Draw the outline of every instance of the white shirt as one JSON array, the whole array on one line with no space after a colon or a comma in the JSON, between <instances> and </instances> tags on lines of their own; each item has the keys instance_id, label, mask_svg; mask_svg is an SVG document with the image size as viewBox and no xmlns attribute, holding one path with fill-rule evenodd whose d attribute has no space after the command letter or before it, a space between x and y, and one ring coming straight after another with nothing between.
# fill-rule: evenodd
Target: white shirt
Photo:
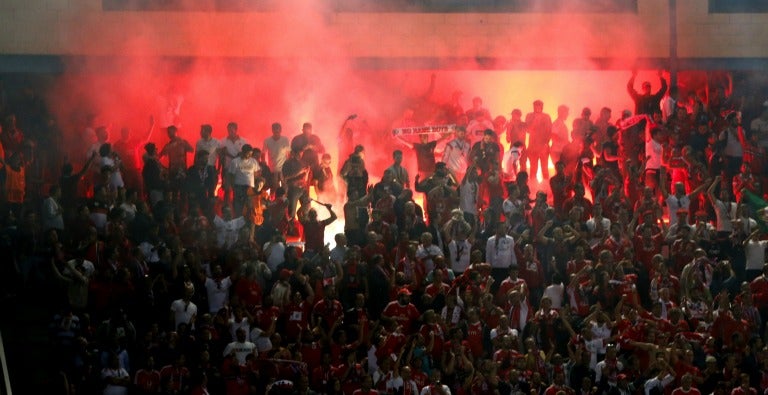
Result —
<instances>
[{"instance_id":1,"label":"white shirt","mask_svg":"<svg viewBox=\"0 0 768 395\"><path fill-rule=\"evenodd\" d=\"M247 355L252 354L257 355L257 350L256 345L250 341L240 342L235 341L228 344L225 348L223 354L225 357L229 355L234 351L237 360L240 365L244 365L246 363L246 359Z\"/></svg>"},{"instance_id":2,"label":"white shirt","mask_svg":"<svg viewBox=\"0 0 768 395\"><path fill-rule=\"evenodd\" d=\"M251 332L250 323L248 318L244 316L238 322L235 317L232 313L229 320L228 319L230 334L233 339L237 339L236 335L238 330L241 329L243 330L246 336L246 341L252 341L253 339L249 337Z\"/></svg>"},{"instance_id":3,"label":"white shirt","mask_svg":"<svg viewBox=\"0 0 768 395\"><path fill-rule=\"evenodd\" d=\"M227 221L218 216L214 217L214 226L216 230L217 238L217 244L219 248L228 248L235 244L238 239L239 231L246 223L245 219L241 216Z\"/></svg>"},{"instance_id":4,"label":"white shirt","mask_svg":"<svg viewBox=\"0 0 768 395\"><path fill-rule=\"evenodd\" d=\"M272 246L271 247L270 254L266 258L266 263L269 268L272 272L277 272L277 266L284 262L284 254L286 247L284 243L280 242L275 243L271 242L266 242L263 247L263 251L267 251L268 247Z\"/></svg>"},{"instance_id":5,"label":"white shirt","mask_svg":"<svg viewBox=\"0 0 768 395\"><path fill-rule=\"evenodd\" d=\"M156 246L147 241L143 241L138 247L141 251L147 261L151 263L156 263L160 261L159 255Z\"/></svg>"},{"instance_id":6,"label":"white shirt","mask_svg":"<svg viewBox=\"0 0 768 395\"><path fill-rule=\"evenodd\" d=\"M44 230L51 229L64 230L64 224L61 205L52 197L49 197L44 200L43 205L43 217L42 221Z\"/></svg>"},{"instance_id":7,"label":"white shirt","mask_svg":"<svg viewBox=\"0 0 768 395\"><path fill-rule=\"evenodd\" d=\"M229 290L232 285L231 278L228 276L218 281L208 277L205 282L205 287L207 292L209 307L209 311L213 314L217 313L225 304L229 296Z\"/></svg>"},{"instance_id":8,"label":"white shirt","mask_svg":"<svg viewBox=\"0 0 768 395\"><path fill-rule=\"evenodd\" d=\"M524 333L527 323L533 312L529 310L529 304L524 300L519 303L519 316L517 317L519 324L519 328L512 328L517 329L519 333ZM510 308L509 315L511 322L514 317L513 316L514 306Z\"/></svg>"},{"instance_id":9,"label":"white shirt","mask_svg":"<svg viewBox=\"0 0 768 395\"><path fill-rule=\"evenodd\" d=\"M676 194L671 194L666 198L666 203L668 211L669 222L670 226L676 224L678 220L677 211L681 209L689 210L690 206L690 199L689 195L684 195L678 198Z\"/></svg>"},{"instance_id":10,"label":"white shirt","mask_svg":"<svg viewBox=\"0 0 768 395\"><path fill-rule=\"evenodd\" d=\"M597 339L602 341L611 337L611 329L604 324L599 326L596 322L592 322L590 330L593 335L593 339ZM598 354L605 354L606 350L604 342L601 342L598 349Z\"/></svg>"},{"instance_id":11,"label":"white shirt","mask_svg":"<svg viewBox=\"0 0 768 395\"><path fill-rule=\"evenodd\" d=\"M520 200L516 199L517 200L512 200L508 198L503 201L502 206L502 210L507 221L509 221L514 213L519 213L524 215L525 206Z\"/></svg>"},{"instance_id":12,"label":"white shirt","mask_svg":"<svg viewBox=\"0 0 768 395\"><path fill-rule=\"evenodd\" d=\"M172 302L170 310L174 313L174 329L178 328L178 325L181 323L191 324L193 317L195 317L197 313L197 306L191 301L187 303L182 299L179 299Z\"/></svg>"},{"instance_id":13,"label":"white shirt","mask_svg":"<svg viewBox=\"0 0 768 395\"><path fill-rule=\"evenodd\" d=\"M443 153L442 160L446 165L446 167L456 174L465 174L468 166L468 160L471 147L469 140L461 139L456 138L447 143Z\"/></svg>"},{"instance_id":14,"label":"white shirt","mask_svg":"<svg viewBox=\"0 0 768 395\"><path fill-rule=\"evenodd\" d=\"M493 268L507 268L513 264L518 264L514 250L514 239L508 235L503 235L500 239L495 235L488 239L486 247L486 262ZM496 242L498 238L498 243Z\"/></svg>"},{"instance_id":15,"label":"white shirt","mask_svg":"<svg viewBox=\"0 0 768 395\"><path fill-rule=\"evenodd\" d=\"M240 137L233 141L227 137L220 141L220 147L223 151L223 159L224 163L222 165L224 169L227 169L230 162L240 154L242 147L248 142L244 139Z\"/></svg>"},{"instance_id":16,"label":"white shirt","mask_svg":"<svg viewBox=\"0 0 768 395\"><path fill-rule=\"evenodd\" d=\"M417 248L416 257L417 259L424 259L424 261L426 272L429 273L433 271L435 266L431 258L425 259L426 257L431 256L443 256L442 250L436 244L432 244L425 248L422 243Z\"/></svg>"},{"instance_id":17,"label":"white shirt","mask_svg":"<svg viewBox=\"0 0 768 395\"><path fill-rule=\"evenodd\" d=\"M600 235L599 237L602 241L603 236L608 234L610 230L611 226L611 220L605 217L600 220L600 224L602 227L603 235ZM595 218L593 217L586 221L586 226L590 233L594 233L597 225ZM599 235L595 235L596 238Z\"/></svg>"},{"instance_id":18,"label":"white shirt","mask_svg":"<svg viewBox=\"0 0 768 395\"><path fill-rule=\"evenodd\" d=\"M130 379L129 373L123 368L114 369L108 368L104 368L101 373L102 380L109 378ZM124 385L107 384L103 390L103 395L124 395L128 394L128 386Z\"/></svg>"},{"instance_id":19,"label":"white shirt","mask_svg":"<svg viewBox=\"0 0 768 395\"><path fill-rule=\"evenodd\" d=\"M561 283L557 284L552 284L545 288L543 295L549 297L552 304L552 308L557 309L561 309L564 297L565 286Z\"/></svg>"},{"instance_id":20,"label":"white shirt","mask_svg":"<svg viewBox=\"0 0 768 395\"><path fill-rule=\"evenodd\" d=\"M744 233L748 235L752 233L757 225L757 222L754 218L742 216L738 218L741 219L741 222Z\"/></svg>"},{"instance_id":21,"label":"white shirt","mask_svg":"<svg viewBox=\"0 0 768 395\"><path fill-rule=\"evenodd\" d=\"M255 326L250 333L250 338L256 346L258 353L267 353L272 350L273 346L269 337L267 336L265 331Z\"/></svg>"},{"instance_id":22,"label":"white shirt","mask_svg":"<svg viewBox=\"0 0 768 395\"><path fill-rule=\"evenodd\" d=\"M504 154L502 161L502 168L504 173L509 174L516 174L518 169L520 168L520 161L522 154L522 147L511 146Z\"/></svg>"},{"instance_id":23,"label":"white shirt","mask_svg":"<svg viewBox=\"0 0 768 395\"><path fill-rule=\"evenodd\" d=\"M478 209L477 205L479 192L479 184L472 182L467 182L459 186L459 208L465 213L476 215L478 214Z\"/></svg>"},{"instance_id":24,"label":"white shirt","mask_svg":"<svg viewBox=\"0 0 768 395\"><path fill-rule=\"evenodd\" d=\"M434 393L439 393L447 395L451 395L451 393L450 389L447 385L443 384L431 384L422 388L420 395L431 395L433 394L432 387L435 386L435 387L440 386L442 390L442 392L438 392L437 388Z\"/></svg>"},{"instance_id":25,"label":"white shirt","mask_svg":"<svg viewBox=\"0 0 768 395\"><path fill-rule=\"evenodd\" d=\"M347 251L348 251L348 247L344 246L340 246L338 245L331 250L329 255L330 261L334 263L337 262L340 264L343 264L345 260L345 256Z\"/></svg>"},{"instance_id":26,"label":"white shirt","mask_svg":"<svg viewBox=\"0 0 768 395\"><path fill-rule=\"evenodd\" d=\"M763 266L765 262L765 250L768 245L768 240L749 240L745 247L746 263L745 270L758 270L762 271Z\"/></svg>"},{"instance_id":27,"label":"white shirt","mask_svg":"<svg viewBox=\"0 0 768 395\"><path fill-rule=\"evenodd\" d=\"M466 128L466 136L474 142L482 140L485 130L494 130L494 126L492 122L488 119L484 119L480 122L475 119L471 120Z\"/></svg>"},{"instance_id":28,"label":"white shirt","mask_svg":"<svg viewBox=\"0 0 768 395\"><path fill-rule=\"evenodd\" d=\"M645 148L645 155L649 158L646 164L646 169L651 170L659 170L662 166L662 159L663 149L662 145L658 142L657 142L652 138L646 141Z\"/></svg>"},{"instance_id":29,"label":"white shirt","mask_svg":"<svg viewBox=\"0 0 768 395\"><path fill-rule=\"evenodd\" d=\"M606 364L607 364L605 360L604 360L600 362L595 366L595 382L599 382L602 378L603 369L605 368ZM619 372L623 370L623 365L621 361L617 361L616 363L617 371Z\"/></svg>"},{"instance_id":30,"label":"white shirt","mask_svg":"<svg viewBox=\"0 0 768 395\"><path fill-rule=\"evenodd\" d=\"M724 202L718 199L717 199L714 206L716 215L716 231L721 232L732 232L733 230L732 218L735 218L737 204L732 202Z\"/></svg>"},{"instance_id":31,"label":"white shirt","mask_svg":"<svg viewBox=\"0 0 768 395\"><path fill-rule=\"evenodd\" d=\"M597 355L600 353L604 353L605 347L602 339L597 339L593 338L592 340L584 340L584 344L586 349L590 354L590 369L595 370L598 363L597 360ZM604 352L599 352L602 350Z\"/></svg>"},{"instance_id":32,"label":"white shirt","mask_svg":"<svg viewBox=\"0 0 768 395\"><path fill-rule=\"evenodd\" d=\"M261 167L256 159L251 157L246 159L239 157L231 161L228 167L228 172L234 176L234 185L247 186L252 188L255 187L255 176L261 171Z\"/></svg>"},{"instance_id":33,"label":"white shirt","mask_svg":"<svg viewBox=\"0 0 768 395\"><path fill-rule=\"evenodd\" d=\"M726 144L723 152L725 156L736 157L743 157L743 148L740 141L739 136L735 136L727 129L721 132L720 136L724 135L726 140Z\"/></svg>"},{"instance_id":34,"label":"white shirt","mask_svg":"<svg viewBox=\"0 0 768 395\"><path fill-rule=\"evenodd\" d=\"M670 96L665 96L661 101L661 108L663 121L666 123L670 116L672 116L677 105L677 101Z\"/></svg>"},{"instance_id":35,"label":"white shirt","mask_svg":"<svg viewBox=\"0 0 768 395\"><path fill-rule=\"evenodd\" d=\"M470 261L471 244L466 240L462 241L452 240L448 246L450 257L450 268L455 272L463 273L468 268Z\"/></svg>"},{"instance_id":36,"label":"white shirt","mask_svg":"<svg viewBox=\"0 0 768 395\"><path fill-rule=\"evenodd\" d=\"M674 376L668 374L660 380L656 376L646 381L644 385L644 389L645 395L650 395L652 389L657 388L664 394L664 387L665 387L674 381Z\"/></svg>"},{"instance_id":37,"label":"white shirt","mask_svg":"<svg viewBox=\"0 0 768 395\"><path fill-rule=\"evenodd\" d=\"M220 146L220 142L213 138L207 140L200 138L196 143L195 150L196 154L201 151L205 151L208 152L207 165L211 166L215 166L218 152Z\"/></svg>"},{"instance_id":38,"label":"white shirt","mask_svg":"<svg viewBox=\"0 0 768 395\"><path fill-rule=\"evenodd\" d=\"M91 261L87 260L84 259L82 263L85 272L84 276L89 278L92 276L95 271L95 267L93 263ZM68 267L65 267L64 270L63 274L67 275L71 275L71 274ZM71 263L75 266L77 266L77 261L74 259L71 260L66 263Z\"/></svg>"},{"instance_id":39,"label":"white shirt","mask_svg":"<svg viewBox=\"0 0 768 395\"><path fill-rule=\"evenodd\" d=\"M124 183L119 167L119 161L117 161L111 157L107 156L108 157L101 157L100 167L108 166L112 169L112 173L109 181L109 185L116 189L124 187Z\"/></svg>"},{"instance_id":40,"label":"white shirt","mask_svg":"<svg viewBox=\"0 0 768 395\"><path fill-rule=\"evenodd\" d=\"M271 169L279 172L283 165L288 157L290 150L290 142L286 136L281 136L276 140L271 136L264 140L264 145L263 143L264 150L267 154L267 162Z\"/></svg>"},{"instance_id":41,"label":"white shirt","mask_svg":"<svg viewBox=\"0 0 768 395\"><path fill-rule=\"evenodd\" d=\"M127 202L123 202L120 206L120 207L125 215L125 218L126 222L131 222L134 220L136 213L137 210L135 204Z\"/></svg>"}]
</instances>

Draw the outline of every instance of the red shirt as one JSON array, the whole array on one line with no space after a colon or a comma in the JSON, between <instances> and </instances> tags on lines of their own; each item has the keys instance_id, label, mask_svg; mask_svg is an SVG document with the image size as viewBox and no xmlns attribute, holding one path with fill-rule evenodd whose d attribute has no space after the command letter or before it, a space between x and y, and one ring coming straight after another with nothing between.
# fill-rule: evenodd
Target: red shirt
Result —
<instances>
[{"instance_id":1,"label":"red shirt","mask_svg":"<svg viewBox=\"0 0 768 395\"><path fill-rule=\"evenodd\" d=\"M426 324L422 325L419 331L424 338L428 344L431 336L434 336L433 346L431 354L433 358L438 358L442 357L445 341L445 332L442 326L437 323L432 324Z\"/></svg>"},{"instance_id":2,"label":"red shirt","mask_svg":"<svg viewBox=\"0 0 768 395\"><path fill-rule=\"evenodd\" d=\"M244 278L238 280L235 286L235 294L243 305L244 304L249 310L261 305L263 292L261 286L257 281Z\"/></svg>"},{"instance_id":3,"label":"red shirt","mask_svg":"<svg viewBox=\"0 0 768 395\"><path fill-rule=\"evenodd\" d=\"M519 358L523 357L523 354L521 354L517 351L512 349L507 350L501 349L495 352L493 356L493 361L499 363L506 360L510 361L514 361Z\"/></svg>"},{"instance_id":4,"label":"red shirt","mask_svg":"<svg viewBox=\"0 0 768 395\"><path fill-rule=\"evenodd\" d=\"M449 292L450 286L443 282L436 284L433 282L428 285L425 290L425 294L426 294L433 298L437 296L437 295L441 293L445 295Z\"/></svg>"},{"instance_id":5,"label":"red shirt","mask_svg":"<svg viewBox=\"0 0 768 395\"><path fill-rule=\"evenodd\" d=\"M322 356L322 349L321 345L317 342L312 342L310 343L302 343L301 351L302 355L302 361L306 363L309 366L317 366L321 364Z\"/></svg>"},{"instance_id":6,"label":"red shirt","mask_svg":"<svg viewBox=\"0 0 768 395\"><path fill-rule=\"evenodd\" d=\"M482 307L480 310L480 315L481 319L485 324L486 328L493 328L498 327L500 318L504 313L503 309L493 304L490 308Z\"/></svg>"},{"instance_id":7,"label":"red shirt","mask_svg":"<svg viewBox=\"0 0 768 395\"><path fill-rule=\"evenodd\" d=\"M364 261L370 262L372 257L378 254L382 255L385 259L389 257L385 246L382 242L377 242L373 245L369 243L364 246L361 251L361 256Z\"/></svg>"},{"instance_id":8,"label":"red shirt","mask_svg":"<svg viewBox=\"0 0 768 395\"><path fill-rule=\"evenodd\" d=\"M377 358L382 359L393 354L397 355L406 343L408 339L403 333L394 332L388 334L385 338L384 343L381 347L376 350L376 354Z\"/></svg>"},{"instance_id":9,"label":"red shirt","mask_svg":"<svg viewBox=\"0 0 768 395\"><path fill-rule=\"evenodd\" d=\"M569 299L569 303L572 309L574 309L577 315L581 317L585 317L590 314L590 304L588 295L588 291L584 285L580 284L575 286L569 285L566 288L566 293Z\"/></svg>"},{"instance_id":10,"label":"red shirt","mask_svg":"<svg viewBox=\"0 0 768 395\"><path fill-rule=\"evenodd\" d=\"M301 221L304 230L303 235L306 251L313 251L318 252L324 247L324 234L326 226L333 222L330 218L321 221Z\"/></svg>"},{"instance_id":11,"label":"red shirt","mask_svg":"<svg viewBox=\"0 0 768 395\"><path fill-rule=\"evenodd\" d=\"M332 374L332 370L331 366L321 366L316 367L312 370L310 379L311 387L314 391L321 392L321 393L326 392L328 386L331 382Z\"/></svg>"},{"instance_id":12,"label":"red shirt","mask_svg":"<svg viewBox=\"0 0 768 395\"><path fill-rule=\"evenodd\" d=\"M574 390L569 387L564 385L560 385L552 384L545 390L544 395L555 395L559 392L561 391L565 393L567 395L573 395L575 394Z\"/></svg>"},{"instance_id":13,"label":"red shirt","mask_svg":"<svg viewBox=\"0 0 768 395\"><path fill-rule=\"evenodd\" d=\"M429 384L429 379L427 375L422 371L414 369L411 374L412 378L416 383L417 384L417 388L422 388L427 385L428 382Z\"/></svg>"},{"instance_id":14,"label":"red shirt","mask_svg":"<svg viewBox=\"0 0 768 395\"><path fill-rule=\"evenodd\" d=\"M694 377L701 377L700 371L698 368L682 360L678 360L674 367L675 373L675 381L679 384L684 374L689 373Z\"/></svg>"},{"instance_id":15,"label":"red shirt","mask_svg":"<svg viewBox=\"0 0 768 395\"><path fill-rule=\"evenodd\" d=\"M160 375L163 380L169 381L169 388L178 392L183 388L190 375L189 370L185 367L176 367L172 365L167 365L160 370Z\"/></svg>"},{"instance_id":16,"label":"red shirt","mask_svg":"<svg viewBox=\"0 0 768 395\"><path fill-rule=\"evenodd\" d=\"M498 289L496 295L496 304L503 304L507 302L507 296L509 292L515 289L520 290L525 287L525 292L524 296L528 296L528 290L525 279L519 277L515 279L508 277L503 280Z\"/></svg>"},{"instance_id":17,"label":"red shirt","mask_svg":"<svg viewBox=\"0 0 768 395\"><path fill-rule=\"evenodd\" d=\"M285 335L289 339L297 339L301 330L308 330L309 320L309 316L311 313L311 309L310 304L304 301L300 303L291 302L283 308L283 315L282 317L285 324Z\"/></svg>"},{"instance_id":18,"label":"red shirt","mask_svg":"<svg viewBox=\"0 0 768 395\"><path fill-rule=\"evenodd\" d=\"M395 320L403 329L403 333L410 334L412 333L412 326L415 321L419 319L420 313L414 305L410 303L404 306L400 305L398 301L391 301L385 308L381 314Z\"/></svg>"},{"instance_id":19,"label":"red shirt","mask_svg":"<svg viewBox=\"0 0 768 395\"><path fill-rule=\"evenodd\" d=\"M161 377L160 372L156 370L152 370L140 369L135 373L134 383L139 390L146 393L157 393L160 387Z\"/></svg>"},{"instance_id":20,"label":"red shirt","mask_svg":"<svg viewBox=\"0 0 768 395\"><path fill-rule=\"evenodd\" d=\"M672 395L701 395L701 391L697 390L697 389L692 387L687 391L682 388L684 387L677 387L679 388L675 388L672 392Z\"/></svg>"},{"instance_id":21,"label":"red shirt","mask_svg":"<svg viewBox=\"0 0 768 395\"><path fill-rule=\"evenodd\" d=\"M750 289L754 297L757 307L761 309L768 307L768 280L763 274L753 280L750 284Z\"/></svg>"},{"instance_id":22,"label":"red shirt","mask_svg":"<svg viewBox=\"0 0 768 395\"><path fill-rule=\"evenodd\" d=\"M524 279L529 288L537 289L542 288L544 284L544 277L543 270L541 264L537 260L533 259L534 260L521 261L520 268L520 277Z\"/></svg>"},{"instance_id":23,"label":"red shirt","mask_svg":"<svg viewBox=\"0 0 768 395\"><path fill-rule=\"evenodd\" d=\"M608 237L603 243L599 243L593 248L593 252L594 256L599 256L599 253L604 250L608 250L613 254L615 263L623 259L623 253L626 248L632 247L632 243L627 239L623 238L619 241L614 240L613 237Z\"/></svg>"},{"instance_id":24,"label":"red shirt","mask_svg":"<svg viewBox=\"0 0 768 395\"><path fill-rule=\"evenodd\" d=\"M470 351L475 358L481 357L483 353L483 325L482 321L479 321L475 323L467 323L467 332L466 341L468 342Z\"/></svg>"},{"instance_id":25,"label":"red shirt","mask_svg":"<svg viewBox=\"0 0 768 395\"><path fill-rule=\"evenodd\" d=\"M583 268L592 264L592 261L585 259L579 260L571 260L567 262L566 273L569 276L577 273L583 269Z\"/></svg>"},{"instance_id":26,"label":"red shirt","mask_svg":"<svg viewBox=\"0 0 768 395\"><path fill-rule=\"evenodd\" d=\"M646 242L641 236L637 236L634 244L635 260L642 263L648 274L655 273L655 268L652 267L652 259L654 255L661 253L663 238L661 235L656 235L651 237L651 239Z\"/></svg>"},{"instance_id":27,"label":"red shirt","mask_svg":"<svg viewBox=\"0 0 768 395\"><path fill-rule=\"evenodd\" d=\"M343 308L341 304L338 300L328 299L322 299L316 303L313 309L313 314L322 320L324 325L328 328L332 327L333 325L339 318L343 316Z\"/></svg>"}]
</instances>

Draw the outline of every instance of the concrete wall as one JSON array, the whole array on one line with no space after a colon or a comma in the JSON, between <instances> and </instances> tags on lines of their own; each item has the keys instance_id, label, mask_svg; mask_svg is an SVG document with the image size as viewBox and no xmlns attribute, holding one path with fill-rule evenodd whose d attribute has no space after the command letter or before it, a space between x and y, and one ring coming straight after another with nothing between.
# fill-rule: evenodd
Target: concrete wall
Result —
<instances>
[{"instance_id":1,"label":"concrete wall","mask_svg":"<svg viewBox=\"0 0 768 395\"><path fill-rule=\"evenodd\" d=\"M0 55L80 55L93 56L138 55L233 57L265 57L296 56L295 48L299 46L318 56L344 56L392 59L405 58L476 57L567 60L576 58L624 59L629 58L663 58L669 55L668 0L639 0L638 13L614 14L449 14L348 13L323 12L319 14L288 15L271 13L131 12L104 12L100 0L3 0L0 4ZM707 14L707 0L678 0L678 55L683 58L768 58L768 14ZM312 33L314 27L322 27L325 33L319 37ZM280 38L284 31L299 32L287 39Z\"/></svg>"},{"instance_id":2,"label":"concrete wall","mask_svg":"<svg viewBox=\"0 0 768 395\"><path fill-rule=\"evenodd\" d=\"M708 1L698 0L677 0L678 6L678 53L679 57L696 58L768 58L768 14L708 14Z\"/></svg>"}]
</instances>

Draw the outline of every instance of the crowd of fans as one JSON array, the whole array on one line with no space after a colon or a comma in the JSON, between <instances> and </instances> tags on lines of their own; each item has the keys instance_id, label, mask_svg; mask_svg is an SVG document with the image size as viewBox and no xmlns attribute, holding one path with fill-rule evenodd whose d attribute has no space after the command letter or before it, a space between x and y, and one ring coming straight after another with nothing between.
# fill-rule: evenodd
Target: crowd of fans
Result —
<instances>
[{"instance_id":1,"label":"crowd of fans","mask_svg":"<svg viewBox=\"0 0 768 395\"><path fill-rule=\"evenodd\" d=\"M124 129L115 141L106 127L94 127L92 148L82 154L84 167L63 164L59 180L41 202L29 199L26 170L34 150L9 114L2 128L3 272L5 296L45 283L49 302L59 311L51 321L49 362L57 367L64 394L343 394L347 395L572 394L758 394L768 387L768 349L765 345L768 297L764 208L768 138L768 101L757 118L741 120L742 105L717 88L680 98L659 73L661 89L654 93L646 81L637 93L634 73L627 88L637 107L613 120L612 109L602 108L594 121L588 107L569 125L569 108L561 104L553 121L540 100L525 117L520 109L493 119L479 97L465 110L456 94L435 119L454 128L436 135L430 128L396 131L391 165L370 184L363 145L356 145L347 123L341 128L338 172L309 122L290 140L277 122L264 140L247 142L233 121L222 139L214 139L212 126L204 124L194 145L178 136L176 126L162 126L168 141L161 149ZM333 245L325 244L326 228L337 220L337 210L345 222ZM403 118L401 127L423 126L409 121L412 113ZM408 168L403 159L416 156L416 168ZM541 184L528 177L542 172ZM557 162L550 176L548 158Z\"/></svg>"}]
</instances>

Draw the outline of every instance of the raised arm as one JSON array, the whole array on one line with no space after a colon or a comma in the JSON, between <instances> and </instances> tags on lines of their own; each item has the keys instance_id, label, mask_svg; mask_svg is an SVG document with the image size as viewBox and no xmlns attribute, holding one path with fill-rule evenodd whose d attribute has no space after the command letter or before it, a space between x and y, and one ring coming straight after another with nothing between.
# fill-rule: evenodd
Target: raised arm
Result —
<instances>
[{"instance_id":1,"label":"raised arm","mask_svg":"<svg viewBox=\"0 0 768 395\"><path fill-rule=\"evenodd\" d=\"M324 220L323 219L323 224L327 226L328 225L332 223L338 218L336 213L332 210L332 204L328 203L324 205L330 213L330 217Z\"/></svg>"},{"instance_id":2,"label":"raised arm","mask_svg":"<svg viewBox=\"0 0 768 395\"><path fill-rule=\"evenodd\" d=\"M714 194L715 189L720 182L722 178L722 176L717 176L707 190L707 196L710 202L714 207L717 200Z\"/></svg>"},{"instance_id":3,"label":"raised arm","mask_svg":"<svg viewBox=\"0 0 768 395\"><path fill-rule=\"evenodd\" d=\"M98 153L94 152L88 159L79 172L78 171L75 175L78 179L84 175L90 167L94 160L98 157Z\"/></svg>"},{"instance_id":4,"label":"raised arm","mask_svg":"<svg viewBox=\"0 0 768 395\"><path fill-rule=\"evenodd\" d=\"M398 134L395 137L398 141L399 142L405 146L410 149L413 149L414 147L415 146L411 143L402 138L402 136Z\"/></svg>"},{"instance_id":5,"label":"raised arm","mask_svg":"<svg viewBox=\"0 0 768 395\"><path fill-rule=\"evenodd\" d=\"M658 73L659 78L661 86L659 90L659 91L656 92L654 96L659 99L661 99L667 91L668 87L667 82L664 78L663 75L663 70L659 70Z\"/></svg>"},{"instance_id":6,"label":"raised arm","mask_svg":"<svg viewBox=\"0 0 768 395\"><path fill-rule=\"evenodd\" d=\"M691 198L697 195L703 191L709 184L712 180L711 178L707 178L704 182L695 189L688 194L689 198Z\"/></svg>"},{"instance_id":7,"label":"raised arm","mask_svg":"<svg viewBox=\"0 0 768 395\"><path fill-rule=\"evenodd\" d=\"M632 74L627 84L627 91L630 96L633 100L640 95L638 93L634 88L634 85L637 74L637 70L632 70Z\"/></svg>"},{"instance_id":8,"label":"raised arm","mask_svg":"<svg viewBox=\"0 0 768 395\"><path fill-rule=\"evenodd\" d=\"M357 114L350 114L344 121L340 128L338 135L339 140L343 140L344 134L347 128L347 124L352 120L354 120L357 116Z\"/></svg>"},{"instance_id":9,"label":"raised arm","mask_svg":"<svg viewBox=\"0 0 768 395\"><path fill-rule=\"evenodd\" d=\"M155 123L154 116L150 115L149 120L149 126L147 132L146 132L141 144L142 146L150 141L152 135L155 128Z\"/></svg>"}]
</instances>

